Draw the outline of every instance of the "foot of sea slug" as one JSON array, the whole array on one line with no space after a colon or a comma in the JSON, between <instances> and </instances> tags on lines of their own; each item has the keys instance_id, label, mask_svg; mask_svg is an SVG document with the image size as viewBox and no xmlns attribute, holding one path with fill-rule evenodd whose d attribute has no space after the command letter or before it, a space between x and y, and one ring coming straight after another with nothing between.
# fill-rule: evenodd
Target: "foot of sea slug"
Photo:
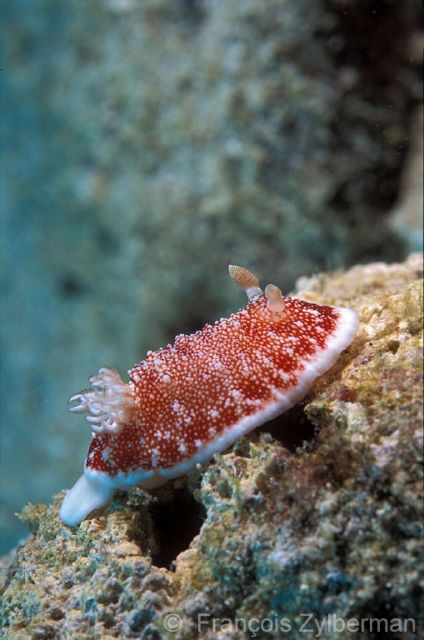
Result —
<instances>
[{"instance_id":1,"label":"foot of sea slug","mask_svg":"<svg viewBox=\"0 0 424 640\"><path fill-rule=\"evenodd\" d=\"M110 501L114 493L114 489L104 484L98 483L82 475L72 488L66 494L60 510L60 516L62 521L67 525L73 527L77 526L83 520L94 510L104 506Z\"/></svg>"}]
</instances>

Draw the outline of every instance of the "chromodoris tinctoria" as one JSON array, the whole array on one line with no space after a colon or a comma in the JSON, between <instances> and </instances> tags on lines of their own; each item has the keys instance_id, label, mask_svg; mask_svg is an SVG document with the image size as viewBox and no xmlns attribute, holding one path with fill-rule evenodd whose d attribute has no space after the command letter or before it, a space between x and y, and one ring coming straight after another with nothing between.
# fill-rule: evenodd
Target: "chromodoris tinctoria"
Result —
<instances>
[{"instance_id":1,"label":"chromodoris tinctoria","mask_svg":"<svg viewBox=\"0 0 424 640\"><path fill-rule=\"evenodd\" d=\"M204 462L230 445L244 434L290 408L304 396L315 380L332 366L341 352L352 342L359 324L357 313L351 309L319 305L283 295L278 287L269 284L263 292L256 277L244 268L230 266L230 275L246 292L249 302L241 310L190 335L178 335L173 343L155 352L148 352L145 359L128 372L129 382L125 383L116 371L104 368L90 378L91 388L71 398L73 412L86 412L93 434L82 476L65 496L60 514L64 523L71 526L79 524L92 511L108 503L116 489L127 489L135 484L150 490L169 479L183 475L197 464Z\"/></svg>"}]
</instances>

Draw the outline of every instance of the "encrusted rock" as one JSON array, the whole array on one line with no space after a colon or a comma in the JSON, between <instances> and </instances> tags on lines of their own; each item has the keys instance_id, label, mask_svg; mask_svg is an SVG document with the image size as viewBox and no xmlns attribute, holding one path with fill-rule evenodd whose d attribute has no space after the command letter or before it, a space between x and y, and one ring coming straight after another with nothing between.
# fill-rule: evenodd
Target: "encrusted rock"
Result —
<instances>
[{"instance_id":1,"label":"encrusted rock","mask_svg":"<svg viewBox=\"0 0 424 640\"><path fill-rule=\"evenodd\" d=\"M387 637L412 639L419 636L419 569L421 506L422 338L422 255L414 254L404 264L388 265L380 263L355 267L348 271L300 280L297 295L318 302L351 306L359 311L362 323L356 339L328 374L318 380L302 404L239 442L229 451L185 480L167 485L149 496L138 489L118 497L105 512L97 513L74 530L64 527L57 516L62 493L48 506L27 506L21 515L33 534L17 551L4 582L1 609L4 638L153 638L242 640L255 632L258 638L299 638L303 624L317 633L317 625L323 625L327 638L351 638L355 621L363 625L364 637L375 637L376 619ZM186 543L186 524L193 521L194 495L204 522L192 530L191 545ZM175 501L180 506L171 523L167 518ZM176 556L170 565L166 547L172 545Z\"/></svg>"}]
</instances>

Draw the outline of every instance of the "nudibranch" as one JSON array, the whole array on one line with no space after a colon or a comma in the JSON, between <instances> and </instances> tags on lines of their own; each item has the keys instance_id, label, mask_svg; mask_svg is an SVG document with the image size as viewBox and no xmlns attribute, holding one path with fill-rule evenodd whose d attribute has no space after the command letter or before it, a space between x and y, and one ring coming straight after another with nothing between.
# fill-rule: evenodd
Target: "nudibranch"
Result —
<instances>
[{"instance_id":1,"label":"nudibranch","mask_svg":"<svg viewBox=\"0 0 424 640\"><path fill-rule=\"evenodd\" d=\"M129 382L125 383L116 371L104 368L90 378L91 388L72 397L70 410L76 413L85 412L93 433L82 476L65 496L60 513L63 523L75 527L94 510L108 504L115 490L139 485L149 491L168 480L185 474L197 464L204 462L233 443L244 434L290 408L304 396L315 380L332 366L341 352L352 342L359 324L357 313L351 309L319 305L283 295L278 287L269 283L263 292L256 277L244 268L230 265L230 276L247 293L248 303L241 310L191 335L178 335L173 344L147 354L146 359L129 371Z\"/></svg>"}]
</instances>

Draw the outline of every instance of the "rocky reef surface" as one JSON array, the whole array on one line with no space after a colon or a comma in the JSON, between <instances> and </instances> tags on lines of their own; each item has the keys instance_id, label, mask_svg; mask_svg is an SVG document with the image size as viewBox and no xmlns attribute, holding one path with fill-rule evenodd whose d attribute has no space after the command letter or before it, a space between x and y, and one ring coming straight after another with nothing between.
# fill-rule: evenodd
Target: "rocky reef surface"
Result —
<instances>
[{"instance_id":1,"label":"rocky reef surface","mask_svg":"<svg viewBox=\"0 0 424 640\"><path fill-rule=\"evenodd\" d=\"M352 638L354 621L358 638L384 637L410 639L419 637L420 565L422 405L422 255L413 253L403 264L376 263L298 281L296 294L311 301L351 306L360 312L361 324L356 339L328 374L318 380L302 404L241 440L231 449L186 478L175 481L149 495L138 489L117 496L107 510L94 515L74 530L63 526L57 515L63 493L57 495L51 505L28 505L20 515L32 533L17 551L3 560L1 606L2 638L27 639L67 638L77 640L124 638L239 640L250 637L279 639L317 636L319 623L322 638Z\"/></svg>"}]
</instances>

